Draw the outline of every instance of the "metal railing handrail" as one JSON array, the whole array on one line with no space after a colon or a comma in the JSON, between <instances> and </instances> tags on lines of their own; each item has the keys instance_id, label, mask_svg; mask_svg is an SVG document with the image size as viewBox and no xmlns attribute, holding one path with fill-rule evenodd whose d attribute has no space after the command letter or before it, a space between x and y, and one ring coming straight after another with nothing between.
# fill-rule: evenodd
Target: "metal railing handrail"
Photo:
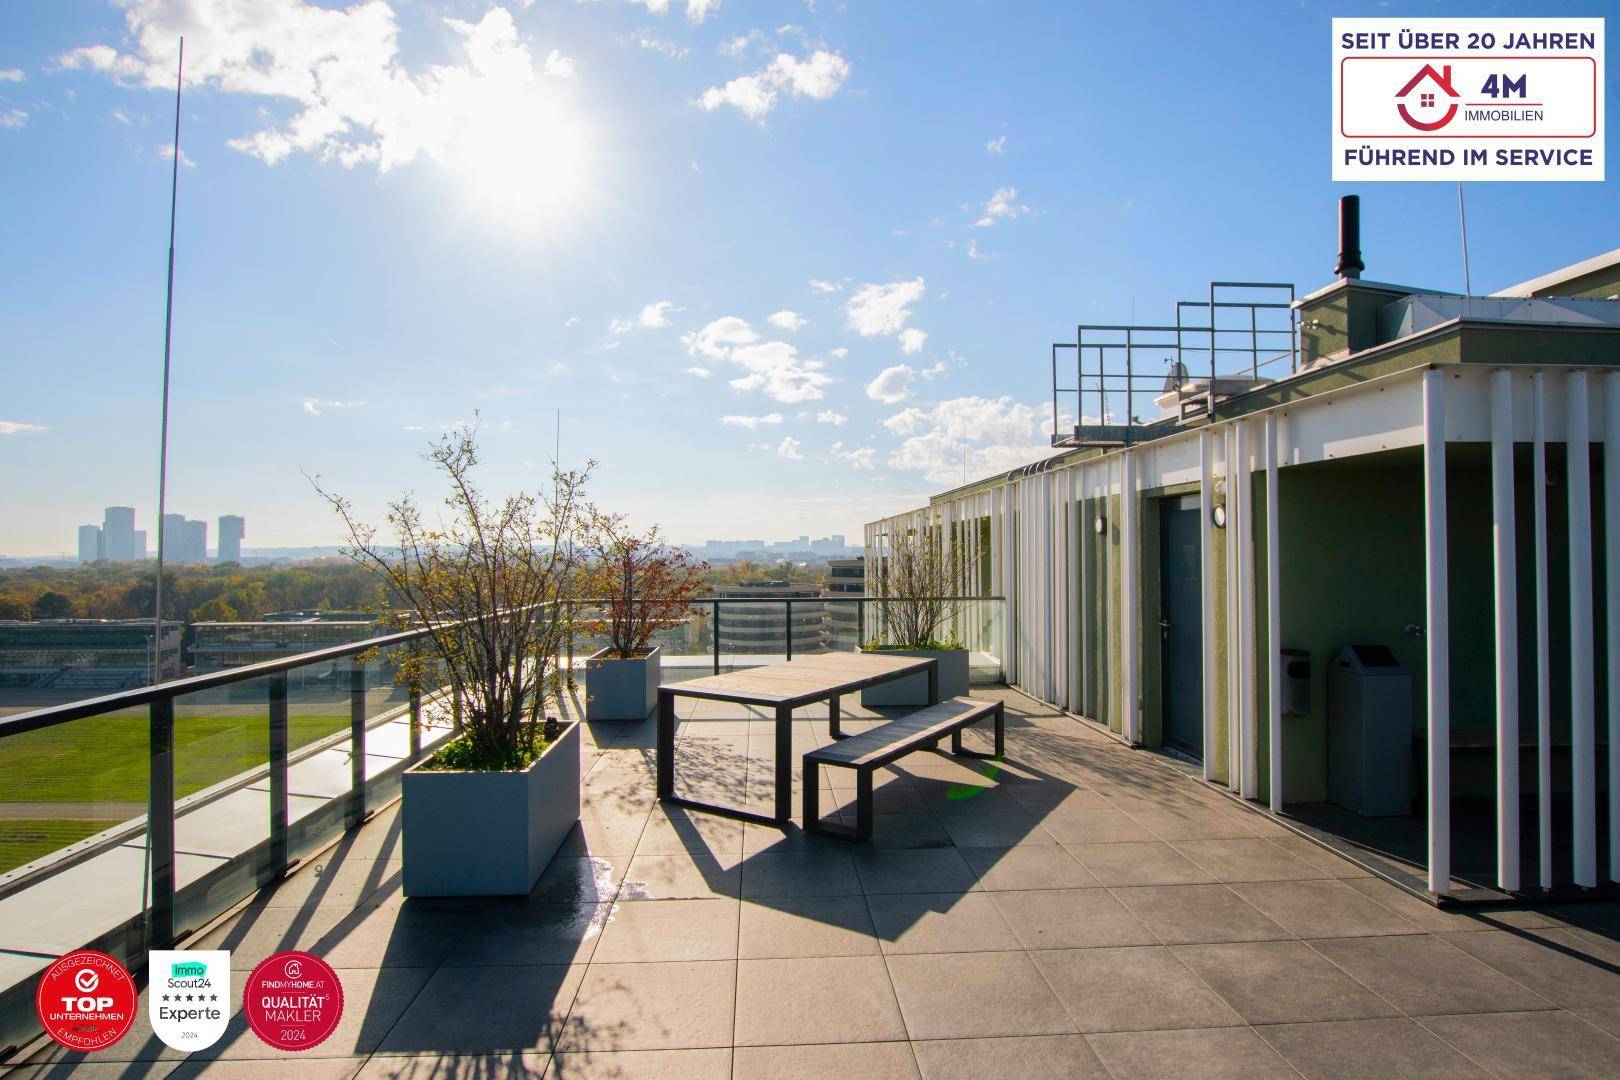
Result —
<instances>
[{"instance_id":1,"label":"metal railing handrail","mask_svg":"<svg viewBox=\"0 0 1620 1080\"><path fill-rule=\"evenodd\" d=\"M0 739L114 711L146 705L192 693L216 689L374 650L405 644L431 635L435 631L425 627L307 651L288 656L28 711L0 719ZM736 604L782 604L790 602L856 603L894 601L893 597L847 595L836 597L709 597L691 600L691 605ZM1000 596L954 596L919 598L932 601L959 602L979 600L1002 600ZM609 603L611 598L590 598L565 601L571 607Z\"/></svg>"}]
</instances>

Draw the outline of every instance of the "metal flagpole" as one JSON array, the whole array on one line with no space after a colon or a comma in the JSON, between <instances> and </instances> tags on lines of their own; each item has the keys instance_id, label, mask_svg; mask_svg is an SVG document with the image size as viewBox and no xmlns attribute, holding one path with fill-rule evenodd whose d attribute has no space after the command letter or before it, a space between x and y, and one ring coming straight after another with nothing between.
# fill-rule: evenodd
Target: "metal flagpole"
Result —
<instances>
[{"instance_id":1,"label":"metal flagpole","mask_svg":"<svg viewBox=\"0 0 1620 1080\"><path fill-rule=\"evenodd\" d=\"M171 184L171 214L168 255L161 417L155 600L154 607L154 664L152 681L154 685L163 682L162 653L162 614L164 559L164 518L166 506L166 472L174 271L174 245L177 202L178 168L180 157L179 137L181 117L181 96L183 80L183 35L179 41L175 119Z\"/></svg>"},{"instance_id":2,"label":"metal flagpole","mask_svg":"<svg viewBox=\"0 0 1620 1080\"><path fill-rule=\"evenodd\" d=\"M1462 182L1458 180L1457 187L1462 248L1465 289L1465 299L1471 295L1471 286L1467 237L1466 230L1466 217Z\"/></svg>"}]
</instances>

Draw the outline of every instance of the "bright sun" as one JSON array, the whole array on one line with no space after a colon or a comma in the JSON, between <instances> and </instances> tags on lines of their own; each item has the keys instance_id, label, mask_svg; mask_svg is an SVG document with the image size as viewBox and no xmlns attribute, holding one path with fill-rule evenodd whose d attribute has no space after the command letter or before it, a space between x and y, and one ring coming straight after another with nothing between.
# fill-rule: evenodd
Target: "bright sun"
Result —
<instances>
[{"instance_id":1,"label":"bright sun","mask_svg":"<svg viewBox=\"0 0 1620 1080\"><path fill-rule=\"evenodd\" d=\"M577 115L570 115L565 103L535 87L516 95L485 95L483 107L472 111L451 138L452 166L462 179L462 188L469 212L500 228L523 233L553 230L583 212L589 193L590 154L584 126Z\"/></svg>"}]
</instances>

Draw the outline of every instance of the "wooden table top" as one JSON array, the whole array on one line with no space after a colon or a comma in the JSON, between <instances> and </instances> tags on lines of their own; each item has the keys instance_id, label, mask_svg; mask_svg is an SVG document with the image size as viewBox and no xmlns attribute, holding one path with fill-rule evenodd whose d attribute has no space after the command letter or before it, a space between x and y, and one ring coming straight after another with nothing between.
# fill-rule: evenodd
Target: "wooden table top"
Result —
<instances>
[{"instance_id":1,"label":"wooden table top","mask_svg":"<svg viewBox=\"0 0 1620 1080\"><path fill-rule=\"evenodd\" d=\"M928 670L935 659L882 653L853 652L816 654L783 663L752 668L661 686L659 690L680 696L772 706L806 704Z\"/></svg>"}]
</instances>

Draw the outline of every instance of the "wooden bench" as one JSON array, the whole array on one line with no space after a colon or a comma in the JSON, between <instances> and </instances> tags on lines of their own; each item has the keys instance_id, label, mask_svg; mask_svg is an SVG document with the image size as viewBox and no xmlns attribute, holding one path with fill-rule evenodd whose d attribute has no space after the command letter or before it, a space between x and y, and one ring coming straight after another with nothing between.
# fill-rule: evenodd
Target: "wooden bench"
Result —
<instances>
[{"instance_id":1,"label":"wooden bench","mask_svg":"<svg viewBox=\"0 0 1620 1080\"><path fill-rule=\"evenodd\" d=\"M873 771L919 749L936 746L945 735L950 734L952 755L1000 760L1005 754L1005 703L956 696L867 731L847 737L803 755L803 823L806 830L865 842L872 834ZM857 822L854 828L822 822L819 810L819 765L854 769L857 781ZM962 731L991 715L994 719L994 751L988 754L966 749L962 744Z\"/></svg>"}]
</instances>

